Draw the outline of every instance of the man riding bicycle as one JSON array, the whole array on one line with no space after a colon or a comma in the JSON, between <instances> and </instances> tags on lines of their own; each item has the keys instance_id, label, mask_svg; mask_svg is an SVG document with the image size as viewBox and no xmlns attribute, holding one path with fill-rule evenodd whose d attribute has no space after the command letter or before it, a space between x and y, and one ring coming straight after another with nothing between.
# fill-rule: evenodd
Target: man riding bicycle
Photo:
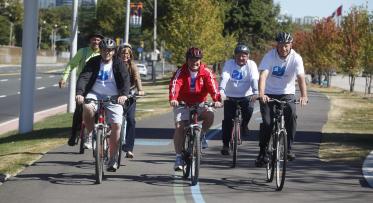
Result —
<instances>
[{"instance_id":1,"label":"man riding bicycle","mask_svg":"<svg viewBox=\"0 0 373 203\"><path fill-rule=\"evenodd\" d=\"M288 101L295 100L295 82L297 78L300 91L300 96L299 98L301 106L307 105L308 100L303 62L301 56L292 49L292 45L293 39L290 33L284 32L277 33L276 39L277 45L265 55L260 64L259 69L260 73L259 82L259 88L260 108L263 122L260 131L260 139L259 143L260 149L255 165L260 166L267 162L268 158L265 149L268 144L273 124L272 121L273 112L272 103L268 103L269 99L272 98ZM292 143L293 143L296 131L296 118L296 104L293 102L289 102L284 112L285 120L285 126L287 133L288 151L287 156L290 161L295 159L295 155L292 151Z\"/></svg>"},{"instance_id":2,"label":"man riding bicycle","mask_svg":"<svg viewBox=\"0 0 373 203\"><path fill-rule=\"evenodd\" d=\"M201 62L202 56L203 58L202 52L199 48L193 47L188 49L186 56L186 63L182 65L182 67L177 70L170 81L169 90L169 98L170 104L174 109L175 128L174 137L174 145L176 154L176 158L174 168L175 171L182 170L183 162L181 154L184 141L183 132L185 125L185 121L189 119L189 111L184 108L178 108L179 102L183 101L188 105L205 102L209 93L214 102L215 107L222 107L220 94L217 87L216 79L212 71L208 69L206 65ZM199 107L198 113L202 121L202 135L207 132L213 123L214 117L213 109L211 108ZM203 148L207 148L207 142L204 142Z\"/></svg>"},{"instance_id":3,"label":"man riding bicycle","mask_svg":"<svg viewBox=\"0 0 373 203\"><path fill-rule=\"evenodd\" d=\"M104 99L110 97L117 97L117 103L108 103L105 107L108 123L111 124L111 133L109 142L110 148L110 156L107 171L114 171L118 168L117 159L117 153L121 127L123 110L122 106L127 99L130 87L130 81L127 66L123 63L121 59L117 59L113 58L115 53L116 45L115 41L109 38L105 38L100 43L100 51L101 55L94 57L90 60L87 63L79 77L76 90L76 102L80 104L84 103L84 98L96 99ZM89 139L92 143L92 132L94 128L95 114L98 106L93 103L83 104L83 120L86 128L89 133Z\"/></svg>"},{"instance_id":4,"label":"man riding bicycle","mask_svg":"<svg viewBox=\"0 0 373 203\"><path fill-rule=\"evenodd\" d=\"M256 63L249 59L249 48L243 44L238 44L234 51L234 59L229 59L224 65L219 89L223 99L226 97L241 101L240 103L242 114L242 122L241 129L244 134L248 134L247 126L253 113L254 103L257 97L258 91L258 82L259 76ZM234 118L234 113L236 109L235 101L229 100L224 100L224 119L222 123L222 137L223 147L221 151L221 155L229 155L229 145L231 133L233 126L232 118Z\"/></svg>"}]
</instances>

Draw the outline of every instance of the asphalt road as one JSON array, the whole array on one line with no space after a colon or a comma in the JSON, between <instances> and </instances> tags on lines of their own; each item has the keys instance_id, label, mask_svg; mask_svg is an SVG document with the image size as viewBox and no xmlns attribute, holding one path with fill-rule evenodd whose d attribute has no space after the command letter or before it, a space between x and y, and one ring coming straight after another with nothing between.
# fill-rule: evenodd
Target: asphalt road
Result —
<instances>
[{"instance_id":1,"label":"asphalt road","mask_svg":"<svg viewBox=\"0 0 373 203\"><path fill-rule=\"evenodd\" d=\"M36 70L35 86L34 97L34 111L36 112L62 105L67 103L68 97L68 88L60 89L58 87L58 82L60 78L60 74L63 69L63 65L50 64L48 65L38 66ZM21 84L20 73L20 66L7 66L5 67L0 67L0 106L3 108L0 108L0 123L19 117L20 99L20 88Z\"/></svg>"},{"instance_id":2,"label":"asphalt road","mask_svg":"<svg viewBox=\"0 0 373 203\"><path fill-rule=\"evenodd\" d=\"M276 193L274 183L266 183L265 178L265 169L254 167L254 161L258 151L257 140L258 121L260 116L257 110L250 123L251 134L239 148L238 166L234 169L230 168L231 156L222 157L220 153L221 145L219 129L222 117L222 110L217 111L213 130L208 134L209 142L209 148L204 151L201 168L200 181L198 185L191 187L188 181L181 179L181 173L175 173L172 168L175 157L171 138L173 130L171 113L149 118L138 122L135 156L133 160L124 160L122 167L115 173L105 172L105 179L102 184L96 185L94 179L94 161L90 151L83 155L78 154L78 149L66 146L60 147L48 153L17 176L11 178L0 187L1 202L13 203L18 202L123 202L246 202L358 202L370 202L373 198L372 189L368 187L362 176L360 167L349 166L344 163L333 163L323 162L318 159L318 150L321 137L321 128L326 121L329 108L329 102L326 97L314 92L309 92L310 102L305 108L298 108L298 131L294 148L297 158L289 164L284 190Z\"/></svg>"}]
</instances>

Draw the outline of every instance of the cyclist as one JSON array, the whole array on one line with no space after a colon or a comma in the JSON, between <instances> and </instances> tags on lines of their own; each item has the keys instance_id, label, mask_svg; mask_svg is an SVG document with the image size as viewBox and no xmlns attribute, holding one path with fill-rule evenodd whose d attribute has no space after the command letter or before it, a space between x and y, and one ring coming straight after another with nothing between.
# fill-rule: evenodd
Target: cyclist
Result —
<instances>
[{"instance_id":1,"label":"cyclist","mask_svg":"<svg viewBox=\"0 0 373 203\"><path fill-rule=\"evenodd\" d=\"M190 47L186 53L186 63L174 73L169 86L169 98L170 104L174 109L175 128L174 135L174 145L176 154L176 158L174 167L175 171L182 170L183 161L181 155L183 143L184 142L183 131L185 125L184 121L189 119L189 111L183 108L177 108L180 101L184 101L187 105L190 104L201 103L207 100L207 96L209 93L216 107L221 107L221 97L217 87L217 83L214 75L211 70L209 70L205 64L202 64L201 60L203 56L201 49L194 47ZM213 108L205 108L201 107L198 111L201 120L203 121L202 126L202 136L211 127L214 117Z\"/></svg>"},{"instance_id":2,"label":"cyclist","mask_svg":"<svg viewBox=\"0 0 373 203\"><path fill-rule=\"evenodd\" d=\"M259 88L260 108L263 121L260 134L260 139L259 143L260 149L255 165L260 166L267 162L268 158L265 149L268 144L273 123L272 122L272 108L273 103L268 103L270 97L281 100L295 100L295 82L297 78L300 91L300 103L302 107L307 104L308 100L303 62L301 56L292 49L293 38L290 33L284 32L279 32L276 37L276 47L266 53L259 66L260 75L259 80ZM295 155L291 150L296 131L296 105L290 102L284 112L285 120L285 126L287 133L288 150L287 154L288 160L295 160Z\"/></svg>"},{"instance_id":3,"label":"cyclist","mask_svg":"<svg viewBox=\"0 0 373 203\"><path fill-rule=\"evenodd\" d=\"M111 133L109 142L110 148L108 166L107 171L116 171L118 166L117 161L117 155L119 137L121 128L123 109L122 105L125 101L129 93L130 85L130 81L128 71L126 65L119 59L113 58L115 53L116 45L115 41L109 38L104 38L100 43L100 56L97 56L88 61L78 79L76 91L76 99L77 103L81 104L84 102L84 98L99 99L103 99L112 96L118 96L117 100L118 104L111 103L106 105L105 108L108 122L111 126ZM94 121L95 113L97 110L97 106L93 103L83 104L83 119L89 134L89 139L92 143L92 132L94 128Z\"/></svg>"},{"instance_id":4,"label":"cyclist","mask_svg":"<svg viewBox=\"0 0 373 203\"><path fill-rule=\"evenodd\" d=\"M247 126L252 115L255 101L258 93L258 83L259 75L256 63L249 59L249 48L244 44L238 44L234 51L234 59L229 59L224 65L219 89L223 99L227 97L240 101L240 103L242 114L242 123L241 127L243 134L247 134L248 132ZM236 106L233 100L224 100L224 119L222 123L222 138L223 146L221 152L222 155L229 155L229 147L230 137L233 126L232 118L233 120L235 115L231 112L236 112Z\"/></svg>"},{"instance_id":5,"label":"cyclist","mask_svg":"<svg viewBox=\"0 0 373 203\"><path fill-rule=\"evenodd\" d=\"M62 75L60 80L59 81L59 87L61 88L65 87L66 81L69 76L71 71L77 67L76 76L78 77L83 68L88 60L91 58L100 54L99 48L99 44L102 39L105 38L100 34L96 33L89 35L90 46L79 49L75 55L70 61L65 68ZM69 146L74 146L76 143L76 132L80 130L82 110L82 106L77 104L74 112L72 126L72 130L68 143ZM86 145L85 147L91 147Z\"/></svg>"},{"instance_id":6,"label":"cyclist","mask_svg":"<svg viewBox=\"0 0 373 203\"><path fill-rule=\"evenodd\" d=\"M134 58L131 45L127 43L124 43L119 46L118 51L118 57L127 65L130 77L131 90L137 89L138 93L140 96L145 94L142 87L140 74L134 62ZM136 122L135 118L136 106L136 100L131 98L129 101L129 108L127 111L127 121L126 134L125 143L122 147L122 150L126 152L126 158L133 158L134 156L133 150L134 146L135 134L135 128Z\"/></svg>"}]
</instances>

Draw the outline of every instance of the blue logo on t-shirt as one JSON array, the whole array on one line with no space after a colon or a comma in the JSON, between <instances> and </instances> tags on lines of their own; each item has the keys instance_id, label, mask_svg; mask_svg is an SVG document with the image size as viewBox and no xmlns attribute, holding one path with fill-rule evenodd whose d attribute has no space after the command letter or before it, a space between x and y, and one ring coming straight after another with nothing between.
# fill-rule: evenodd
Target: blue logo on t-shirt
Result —
<instances>
[{"instance_id":1,"label":"blue logo on t-shirt","mask_svg":"<svg viewBox=\"0 0 373 203\"><path fill-rule=\"evenodd\" d=\"M100 70L98 75L98 79L99 79L103 81L108 80L109 76L109 71Z\"/></svg>"},{"instance_id":2,"label":"blue logo on t-shirt","mask_svg":"<svg viewBox=\"0 0 373 203\"><path fill-rule=\"evenodd\" d=\"M284 75L285 71L285 66L282 67L278 66L274 66L272 69L272 75L281 77L282 76Z\"/></svg>"},{"instance_id":3,"label":"blue logo on t-shirt","mask_svg":"<svg viewBox=\"0 0 373 203\"><path fill-rule=\"evenodd\" d=\"M231 78L237 80L242 80L243 76L242 71L237 70L233 70L232 75L231 73Z\"/></svg>"}]
</instances>

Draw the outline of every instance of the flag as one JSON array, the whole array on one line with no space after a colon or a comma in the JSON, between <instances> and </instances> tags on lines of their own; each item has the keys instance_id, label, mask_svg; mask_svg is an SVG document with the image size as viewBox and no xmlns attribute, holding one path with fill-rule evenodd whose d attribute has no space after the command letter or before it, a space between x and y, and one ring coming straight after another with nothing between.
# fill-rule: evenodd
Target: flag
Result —
<instances>
[{"instance_id":1,"label":"flag","mask_svg":"<svg viewBox=\"0 0 373 203\"><path fill-rule=\"evenodd\" d=\"M342 6L343 5L339 6L335 12L336 12L336 16L341 16L342 14Z\"/></svg>"}]
</instances>

